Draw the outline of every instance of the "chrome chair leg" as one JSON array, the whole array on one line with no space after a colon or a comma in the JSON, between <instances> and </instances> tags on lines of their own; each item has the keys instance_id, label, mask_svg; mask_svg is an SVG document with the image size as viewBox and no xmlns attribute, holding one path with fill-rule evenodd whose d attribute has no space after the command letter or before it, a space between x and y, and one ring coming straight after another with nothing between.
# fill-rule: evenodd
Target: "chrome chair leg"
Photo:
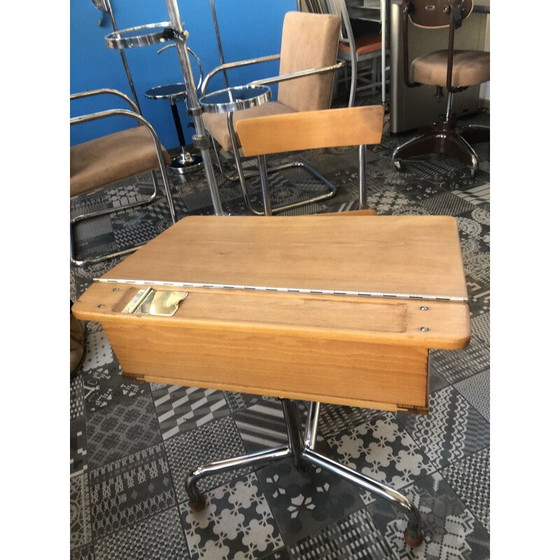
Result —
<instances>
[{"instance_id":1,"label":"chrome chair leg","mask_svg":"<svg viewBox=\"0 0 560 560\"><path fill-rule=\"evenodd\" d=\"M469 124L460 128L460 135L470 144L481 142L490 141L490 129L488 126L484 125Z\"/></svg>"},{"instance_id":2,"label":"chrome chair leg","mask_svg":"<svg viewBox=\"0 0 560 560\"><path fill-rule=\"evenodd\" d=\"M366 169L366 145L360 145L358 150L359 170L359 209L363 209L367 208L367 193L366 184L367 180Z\"/></svg>"},{"instance_id":3,"label":"chrome chair leg","mask_svg":"<svg viewBox=\"0 0 560 560\"><path fill-rule=\"evenodd\" d=\"M317 402L311 402L309 408L306 424L305 431L304 443L304 447L308 449L314 450L316 442L316 437L321 403Z\"/></svg>"},{"instance_id":4,"label":"chrome chair leg","mask_svg":"<svg viewBox=\"0 0 560 560\"><path fill-rule=\"evenodd\" d=\"M109 259L126 255L139 249L144 243L125 249L113 252L96 258L78 259L76 255L75 238L75 230L76 226L79 222L97 217L114 213L151 204L158 196L158 190L159 184L155 170L151 170L151 174L153 186L153 191L148 198L114 208L107 208L86 214L81 214L74 217L70 220L70 262L76 266L82 266L88 264L95 264ZM169 180L165 172L161 170L163 186L163 192L169 207L172 225L176 223L177 217L172 198Z\"/></svg>"},{"instance_id":5,"label":"chrome chair leg","mask_svg":"<svg viewBox=\"0 0 560 560\"><path fill-rule=\"evenodd\" d=\"M186 479L185 484L187 494L189 498L189 506L195 511L199 511L205 507L206 501L203 495L200 491L197 485L198 481L203 477L244 467L270 463L290 456L291 452L288 446L282 446L276 448L265 450L233 458L209 463L195 468L190 473Z\"/></svg>"},{"instance_id":6,"label":"chrome chair leg","mask_svg":"<svg viewBox=\"0 0 560 560\"><path fill-rule=\"evenodd\" d=\"M408 545L415 547L420 545L423 539L421 515L416 507L404 495L393 489L369 477L357 472L326 457L310 449L306 449L303 453L303 458L316 466L334 473L351 482L391 502L401 508L408 517L408 524L405 533L405 539Z\"/></svg>"},{"instance_id":7,"label":"chrome chair leg","mask_svg":"<svg viewBox=\"0 0 560 560\"><path fill-rule=\"evenodd\" d=\"M310 403L309 410L304 431L302 435L300 420L296 402L289 399L281 399L288 438L288 445L265 450L234 458L210 463L195 468L186 479L185 485L189 500L189 506L195 511L201 511L207 503L197 486L198 481L203 477L243 467L266 464L290 457L297 469L303 471L313 465L333 473L389 501L401 509L409 519L404 534L405 542L412 547L418 547L423 541L422 519L419 510L403 494L367 476L357 472L321 454L314 450L316 439L320 407L320 403L314 402Z\"/></svg>"},{"instance_id":8,"label":"chrome chair leg","mask_svg":"<svg viewBox=\"0 0 560 560\"><path fill-rule=\"evenodd\" d=\"M260 170L255 173L248 173L243 170L240 148L236 136L233 120L233 113L227 113L227 120L228 130L232 143L232 150L237 176L233 176L226 174L223 170L218 150L214 142L214 147L218 163L219 170L228 181L239 181L244 201L248 209L255 215L270 215L274 213L282 212L320 201L332 198L337 192L337 188L329 181L308 164L304 162L298 161L267 168L267 173L273 173L288 169L297 168L303 168L309 173L315 177L327 188L327 192L323 194L297 202L269 209L270 214L267 214L267 204L270 205L270 200L264 200L264 211L256 210L250 203L246 179L258 175L262 178Z\"/></svg>"}]
</instances>

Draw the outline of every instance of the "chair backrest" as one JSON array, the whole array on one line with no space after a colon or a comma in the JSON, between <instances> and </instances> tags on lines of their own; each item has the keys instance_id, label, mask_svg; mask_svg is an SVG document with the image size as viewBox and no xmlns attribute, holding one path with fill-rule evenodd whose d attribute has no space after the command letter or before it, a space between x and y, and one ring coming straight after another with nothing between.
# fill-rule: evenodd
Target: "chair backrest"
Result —
<instances>
[{"instance_id":1,"label":"chair backrest","mask_svg":"<svg viewBox=\"0 0 560 560\"><path fill-rule=\"evenodd\" d=\"M288 12L285 17L283 25L279 74L287 74L298 71L329 66L335 64L337 60L340 26L340 18L334 15L299 12ZM297 111L308 111L328 109L331 105L335 71L322 74L314 75L282 82L278 86L278 101Z\"/></svg>"},{"instance_id":2,"label":"chair backrest","mask_svg":"<svg viewBox=\"0 0 560 560\"><path fill-rule=\"evenodd\" d=\"M338 16L341 20L340 39L342 41L351 43L351 47L355 50L354 37L349 14L348 9L346 4L346 0L302 0L308 12L315 13L329 14Z\"/></svg>"},{"instance_id":3,"label":"chair backrest","mask_svg":"<svg viewBox=\"0 0 560 560\"><path fill-rule=\"evenodd\" d=\"M384 114L384 107L380 106L365 106L295 113L243 119L238 121L236 127L245 156L255 156L294 151L342 146L377 144L381 142Z\"/></svg>"},{"instance_id":4,"label":"chair backrest","mask_svg":"<svg viewBox=\"0 0 560 560\"><path fill-rule=\"evenodd\" d=\"M418 27L435 29L448 27L453 20L455 24L454 27L459 27L464 19L470 16L474 8L473 0L405 0L403 7L408 6L408 16L411 23Z\"/></svg>"}]
</instances>

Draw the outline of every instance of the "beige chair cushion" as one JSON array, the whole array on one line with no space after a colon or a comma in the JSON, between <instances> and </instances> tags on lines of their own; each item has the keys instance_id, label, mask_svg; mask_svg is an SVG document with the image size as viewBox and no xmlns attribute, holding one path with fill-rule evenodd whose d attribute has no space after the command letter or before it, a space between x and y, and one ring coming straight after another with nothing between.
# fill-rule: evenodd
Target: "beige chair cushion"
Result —
<instances>
[{"instance_id":1,"label":"beige chair cushion","mask_svg":"<svg viewBox=\"0 0 560 560\"><path fill-rule=\"evenodd\" d=\"M490 53L481 51L462 51L458 50L454 52L452 82L452 87L465 87L480 84L490 80ZM412 81L423 84L445 87L447 78L447 64L448 50L438 50L414 59L411 65L411 77Z\"/></svg>"},{"instance_id":2,"label":"beige chair cushion","mask_svg":"<svg viewBox=\"0 0 560 560\"><path fill-rule=\"evenodd\" d=\"M283 25L279 72L281 75L303 70L333 65L337 62L340 33L340 17L334 15L299 12L288 12L285 17ZM331 104L335 72L317 75L279 83L278 88L278 101L287 106L297 111L307 111L329 109Z\"/></svg>"},{"instance_id":3,"label":"beige chair cushion","mask_svg":"<svg viewBox=\"0 0 560 560\"><path fill-rule=\"evenodd\" d=\"M231 151L232 144L227 125L227 113L203 113L203 120L205 127L211 136L227 151ZM237 121L241 119L291 113L296 111L278 102L270 102L249 109L233 112L233 122L235 127Z\"/></svg>"},{"instance_id":4,"label":"beige chair cushion","mask_svg":"<svg viewBox=\"0 0 560 560\"><path fill-rule=\"evenodd\" d=\"M80 144L71 147L70 154L70 195L75 196L132 176L151 170L159 166L154 143L150 134L144 126L139 126L111 134ZM161 146L166 165L170 163L170 157L166 150Z\"/></svg>"}]
</instances>

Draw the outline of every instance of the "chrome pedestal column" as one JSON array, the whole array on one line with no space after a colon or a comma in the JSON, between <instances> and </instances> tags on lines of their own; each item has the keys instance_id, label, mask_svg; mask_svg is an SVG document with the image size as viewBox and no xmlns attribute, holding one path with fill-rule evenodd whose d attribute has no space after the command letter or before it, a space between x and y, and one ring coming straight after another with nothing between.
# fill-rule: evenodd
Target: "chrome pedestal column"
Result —
<instances>
[{"instance_id":1,"label":"chrome pedestal column","mask_svg":"<svg viewBox=\"0 0 560 560\"><path fill-rule=\"evenodd\" d=\"M267 464L290 457L298 470L305 470L311 465L327 470L389 501L401 509L408 519L407 527L404 533L405 542L412 547L418 546L423 542L422 520L418 509L402 494L369 477L355 471L319 453L315 449L320 403L311 402L304 432L300 430L300 421L296 401L281 398L288 439L287 445L199 466L192 470L185 482L190 507L195 511L199 511L205 507L206 501L197 486L198 481L203 477L243 467Z\"/></svg>"},{"instance_id":2,"label":"chrome pedestal column","mask_svg":"<svg viewBox=\"0 0 560 560\"><path fill-rule=\"evenodd\" d=\"M198 94L189 58L186 41L188 35L183 28L178 7L177 0L165 0L171 24L175 32L174 36L187 93L187 102L190 114L192 115L195 132L193 143L200 151L211 196L215 214L224 215L219 195L210 152L211 141L204 127L202 119L202 110L198 98Z\"/></svg>"}]
</instances>

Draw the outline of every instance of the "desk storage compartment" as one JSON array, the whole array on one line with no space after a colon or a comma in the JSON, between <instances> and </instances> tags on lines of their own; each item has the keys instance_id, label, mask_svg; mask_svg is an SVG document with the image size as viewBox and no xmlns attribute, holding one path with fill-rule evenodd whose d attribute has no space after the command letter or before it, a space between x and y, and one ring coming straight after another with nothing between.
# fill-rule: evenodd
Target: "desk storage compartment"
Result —
<instances>
[{"instance_id":1,"label":"desk storage compartment","mask_svg":"<svg viewBox=\"0 0 560 560\"><path fill-rule=\"evenodd\" d=\"M320 337L280 336L271 333L165 326L144 320L141 324L105 324L105 330L126 376L147 381L197 387L204 387L304 400L318 400L331 403L390 410L408 410L425 411L427 407L428 365L428 350L424 348L387 345L347 340L334 340Z\"/></svg>"}]
</instances>

